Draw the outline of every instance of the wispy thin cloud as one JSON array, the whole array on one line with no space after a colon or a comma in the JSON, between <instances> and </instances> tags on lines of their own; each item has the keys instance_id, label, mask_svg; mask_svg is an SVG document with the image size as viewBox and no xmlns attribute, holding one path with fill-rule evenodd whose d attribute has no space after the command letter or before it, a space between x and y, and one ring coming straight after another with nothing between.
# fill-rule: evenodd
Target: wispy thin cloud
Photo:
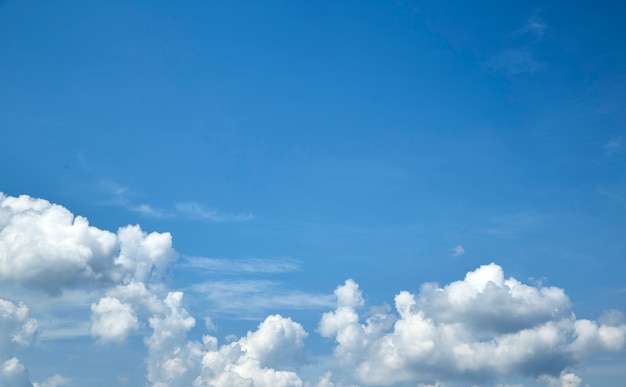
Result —
<instances>
[{"instance_id":1,"label":"wispy thin cloud","mask_svg":"<svg viewBox=\"0 0 626 387\"><path fill-rule=\"evenodd\" d=\"M546 64L537 59L535 54L534 45L540 42L550 26L541 18L538 9L528 20L524 26L515 30L507 37L509 41L506 48L501 50L484 63L486 69L493 72L510 75L529 74L535 73L542 70Z\"/></svg>"},{"instance_id":2,"label":"wispy thin cloud","mask_svg":"<svg viewBox=\"0 0 626 387\"><path fill-rule=\"evenodd\" d=\"M621 152L624 147L624 140L621 136L610 139L604 146L606 155L608 156L612 156L617 154Z\"/></svg>"},{"instance_id":3,"label":"wispy thin cloud","mask_svg":"<svg viewBox=\"0 0 626 387\"><path fill-rule=\"evenodd\" d=\"M526 24L521 28L513 32L513 36L520 36L529 35L534 37L539 38L543 37L548 29L549 28L547 24L541 17L539 14L539 10L537 10L528 20Z\"/></svg>"},{"instance_id":4,"label":"wispy thin cloud","mask_svg":"<svg viewBox=\"0 0 626 387\"><path fill-rule=\"evenodd\" d=\"M455 257L465 254L465 249L460 245L456 245L452 250L452 256Z\"/></svg>"},{"instance_id":5,"label":"wispy thin cloud","mask_svg":"<svg viewBox=\"0 0 626 387\"><path fill-rule=\"evenodd\" d=\"M207 221L212 222L231 222L248 221L255 217L251 214L229 214L221 213L216 210L205 208L196 202L176 203L173 209L158 208L148 204L130 205L126 203L125 207L146 217L162 219L171 218L178 218Z\"/></svg>"},{"instance_id":6,"label":"wispy thin cloud","mask_svg":"<svg viewBox=\"0 0 626 387\"><path fill-rule=\"evenodd\" d=\"M131 210L140 214L147 217L158 218L162 219L166 218L170 218L174 216L172 212L152 207L151 205L147 204L140 204L140 205L129 207Z\"/></svg>"},{"instance_id":7,"label":"wispy thin cloud","mask_svg":"<svg viewBox=\"0 0 626 387\"><path fill-rule=\"evenodd\" d=\"M199 257L187 257L179 264L183 268L189 268L214 272L227 273L282 273L298 271L301 263L295 259L287 258L270 259L264 258L232 259L226 259Z\"/></svg>"},{"instance_id":8,"label":"wispy thin cloud","mask_svg":"<svg viewBox=\"0 0 626 387\"><path fill-rule=\"evenodd\" d=\"M252 219L253 215L249 213L247 214L229 214L221 213L213 209L209 209L196 202L182 202L176 204L175 207L177 213L186 217L193 219L207 220L217 222L247 221Z\"/></svg>"},{"instance_id":9,"label":"wispy thin cloud","mask_svg":"<svg viewBox=\"0 0 626 387\"><path fill-rule=\"evenodd\" d=\"M335 299L332 294L309 293L300 291L284 289L281 282L266 280L235 280L231 281L214 281L197 284L190 288L189 292L200 295L203 302L208 302L213 313L229 314L244 319L257 318L271 310L286 309L296 310L313 309L317 310L331 307L335 304Z\"/></svg>"},{"instance_id":10,"label":"wispy thin cloud","mask_svg":"<svg viewBox=\"0 0 626 387\"><path fill-rule=\"evenodd\" d=\"M114 181L106 179L103 179L95 183L95 189L102 195L106 196L105 203L109 205L122 206L127 206L130 201L130 197L132 193L128 186L124 186Z\"/></svg>"},{"instance_id":11,"label":"wispy thin cloud","mask_svg":"<svg viewBox=\"0 0 626 387\"><path fill-rule=\"evenodd\" d=\"M103 204L122 207L146 217L160 219L177 218L197 220L202 220L212 222L234 222L247 221L253 219L254 215L250 213L240 214L223 213L215 209L209 208L195 201L181 202L176 203L173 207L157 207L148 203L137 203L138 201L131 198L135 196L128 186L124 186L111 180L103 179L95 184L95 188L102 194L107 197Z\"/></svg>"},{"instance_id":12,"label":"wispy thin cloud","mask_svg":"<svg viewBox=\"0 0 626 387\"><path fill-rule=\"evenodd\" d=\"M529 48L521 47L523 48L509 49L501 52L493 57L486 63L486 67L492 71L514 75L526 73L535 73L544 67L544 64L538 62Z\"/></svg>"}]
</instances>

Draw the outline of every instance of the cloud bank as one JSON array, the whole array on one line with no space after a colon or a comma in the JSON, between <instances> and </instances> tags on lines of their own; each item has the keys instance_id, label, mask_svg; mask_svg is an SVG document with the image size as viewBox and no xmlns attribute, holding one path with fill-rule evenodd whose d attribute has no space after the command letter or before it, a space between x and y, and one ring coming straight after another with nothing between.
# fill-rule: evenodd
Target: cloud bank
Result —
<instances>
[{"instance_id":1,"label":"cloud bank","mask_svg":"<svg viewBox=\"0 0 626 387\"><path fill-rule=\"evenodd\" d=\"M626 324L621 313L612 311L597 321L576 318L564 289L525 284L514 278L505 276L503 268L494 263L481 266L467 273L463 279L441 286L434 283L423 284L417 293L401 290L396 295L392 307L367 306L359 285L350 278L334 290L334 308L322 314L316 330L307 333L304 326L288 317L272 314L263 319L255 330L221 345L215 336L206 334L199 340L190 339L190 332L196 325L194 313L206 317L212 310L188 311L184 305L184 292L168 289L160 274L179 256L172 246L170 233L146 233L138 226L122 227L115 233L90 226L87 220L58 205L26 196L12 197L0 194L0 281L41 294L51 300L63 299L69 293L83 289L95 295L95 301L85 306L90 313L90 333L96 345L112 343L123 347L130 336L142 334L146 351L146 381L149 386L345 386L350 385L377 386L408 385L417 386L493 385L509 377L526 377L549 386L583 386L583 380L574 373L577 364L599 353L623 351L626 340ZM33 344L38 330L37 313L21 303L0 299L0 386L32 386L26 366L17 357L19 348ZM234 267L238 270L266 268L269 263L264 261L230 263L224 260L197 260L190 263L208 270ZM332 308L332 296L316 295L316 302L310 302L307 295L293 293L289 302L266 297L267 302L305 304L311 309ZM314 357L306 349L305 341L316 333L333 345L332 354ZM260 304L267 286L249 282L244 293L231 291L229 300L240 293ZM187 289L205 295L227 291L223 282L209 281ZM35 387L71 385L71 379L55 375ZM272 266L267 271L289 272L283 268Z\"/></svg>"},{"instance_id":2,"label":"cloud bank","mask_svg":"<svg viewBox=\"0 0 626 387\"><path fill-rule=\"evenodd\" d=\"M319 334L336 340L334 355L344 368L351 369L354 377L361 385L382 385L442 381L470 381L474 383L489 383L502 376L521 375L546 381L552 386L559 380L578 380L574 374L562 373L594 353L606 351L618 351L624 348L626 325L617 319L603 323L576 318L564 290L554 287L535 287L526 285L513 278L505 279L502 268L492 262L468 273L463 280L454 282L442 287L435 284L424 284L417 295L402 290L394 299L396 313L376 313L362 322L357 310L364 302L357 284L350 280L336 289L337 309L323 315L318 327Z\"/></svg>"},{"instance_id":3,"label":"cloud bank","mask_svg":"<svg viewBox=\"0 0 626 387\"><path fill-rule=\"evenodd\" d=\"M139 226L128 226L120 228L116 234L90 226L86 218L74 215L65 208L42 199L37 199L24 195L17 197L6 196L0 192L0 280L19 284L27 288L39 289L52 294L60 294L64 289L104 287L133 280L146 281L150 275L155 274L179 256L171 247L171 235L167 233L144 233Z\"/></svg>"}]
</instances>

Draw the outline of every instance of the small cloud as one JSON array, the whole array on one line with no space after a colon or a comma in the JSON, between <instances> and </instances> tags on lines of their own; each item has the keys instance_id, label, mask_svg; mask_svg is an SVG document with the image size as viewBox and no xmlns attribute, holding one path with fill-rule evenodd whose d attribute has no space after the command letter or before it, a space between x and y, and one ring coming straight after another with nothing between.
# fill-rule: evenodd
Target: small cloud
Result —
<instances>
[{"instance_id":1,"label":"small cloud","mask_svg":"<svg viewBox=\"0 0 626 387\"><path fill-rule=\"evenodd\" d=\"M139 213L144 216L149 217L163 219L172 217L173 215L172 213L164 210L155 208L148 204L140 204L140 205L129 208L135 212Z\"/></svg>"},{"instance_id":2,"label":"small cloud","mask_svg":"<svg viewBox=\"0 0 626 387\"><path fill-rule=\"evenodd\" d=\"M181 203L177 203L175 207L177 212L189 218L207 220L217 222L248 221L253 218L253 214L223 214L211 209L207 209L198 203L196 202L183 202Z\"/></svg>"},{"instance_id":3,"label":"small cloud","mask_svg":"<svg viewBox=\"0 0 626 387\"><path fill-rule=\"evenodd\" d=\"M208 332L215 332L217 331L217 327L209 316L205 316L207 317L204 317L205 326Z\"/></svg>"},{"instance_id":4,"label":"small cloud","mask_svg":"<svg viewBox=\"0 0 626 387\"><path fill-rule=\"evenodd\" d=\"M608 141L605 145L605 151L607 155L608 156L612 156L618 153L623 149L624 145L624 141L622 137L617 137Z\"/></svg>"},{"instance_id":5,"label":"small cloud","mask_svg":"<svg viewBox=\"0 0 626 387\"><path fill-rule=\"evenodd\" d=\"M536 10L530 17L524 26L512 32L511 37L516 38L533 37L531 38L541 39L545 34L549 27L547 23L541 18L540 14L540 10Z\"/></svg>"},{"instance_id":6,"label":"small cloud","mask_svg":"<svg viewBox=\"0 0 626 387\"><path fill-rule=\"evenodd\" d=\"M548 26L542 19L538 14L534 14L528 21L526 25L523 27L522 31L530 34L536 37L539 37L543 36L548 28Z\"/></svg>"},{"instance_id":7,"label":"small cloud","mask_svg":"<svg viewBox=\"0 0 626 387\"><path fill-rule=\"evenodd\" d=\"M174 218L184 218L198 220L203 220L215 222L229 222L246 221L253 218L253 214L226 214L220 213L215 210L205 208L197 202L185 202L183 203L177 203L172 210L157 208L148 204L130 205L127 203L124 204L125 207L146 217L161 219Z\"/></svg>"},{"instance_id":8,"label":"small cloud","mask_svg":"<svg viewBox=\"0 0 626 387\"><path fill-rule=\"evenodd\" d=\"M544 65L536 60L528 48L521 48L517 49L511 49L503 51L492 58L486 63L486 68L497 73L503 73L511 75L517 75L527 73L534 73L542 69Z\"/></svg>"},{"instance_id":9,"label":"small cloud","mask_svg":"<svg viewBox=\"0 0 626 387\"><path fill-rule=\"evenodd\" d=\"M463 255L465 253L465 249L460 245L456 245L452 250L452 256L455 257Z\"/></svg>"},{"instance_id":10,"label":"small cloud","mask_svg":"<svg viewBox=\"0 0 626 387\"><path fill-rule=\"evenodd\" d=\"M528 20L524 26L514 31L508 35L509 40L508 45L484 63L485 68L490 71L507 75L532 74L542 70L546 65L537 59L534 46L541 41L547 30L548 26L539 15L537 10Z\"/></svg>"},{"instance_id":11,"label":"small cloud","mask_svg":"<svg viewBox=\"0 0 626 387\"><path fill-rule=\"evenodd\" d=\"M34 387L56 387L65 386L69 385L71 380L67 378L57 374L49 378L45 381L41 383L34 383Z\"/></svg>"},{"instance_id":12,"label":"small cloud","mask_svg":"<svg viewBox=\"0 0 626 387\"><path fill-rule=\"evenodd\" d=\"M104 179L99 181L95 185L96 190L106 197L105 204L109 205L122 206L127 206L129 203L129 197L133 195L129 188L111 180Z\"/></svg>"}]
</instances>

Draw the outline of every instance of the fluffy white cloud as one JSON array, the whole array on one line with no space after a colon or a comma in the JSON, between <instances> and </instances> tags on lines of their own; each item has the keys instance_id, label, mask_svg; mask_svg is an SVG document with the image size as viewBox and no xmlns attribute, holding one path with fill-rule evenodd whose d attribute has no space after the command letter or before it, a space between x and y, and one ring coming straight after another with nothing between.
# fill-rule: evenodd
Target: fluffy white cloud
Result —
<instances>
[{"instance_id":1,"label":"fluffy white cloud","mask_svg":"<svg viewBox=\"0 0 626 387\"><path fill-rule=\"evenodd\" d=\"M150 319L150 325L153 329L153 334L145 340L149 351L148 364L148 379L154 387L175 386L224 386L303 386L302 382L296 373L272 368L291 363L303 358L302 351L307 334L301 326L290 319L275 315L267 317L259 326L257 330L249 333L237 341L218 347L216 338L206 335L201 342L187 340L187 332L195 326L195 321L182 306L182 292L174 292L168 294L164 301L167 310L160 315L156 315Z\"/></svg>"},{"instance_id":2,"label":"fluffy white cloud","mask_svg":"<svg viewBox=\"0 0 626 387\"><path fill-rule=\"evenodd\" d=\"M417 296L403 290L394 297L397 315L375 313L363 323L357 309L362 303L362 297L357 285L351 279L336 289L337 305L336 311L324 313L317 328L322 336L336 338L335 355L343 368L350 368L358 382L364 385L392 385L398 383L428 383L433 380L472 380L480 384L503 375L517 374L534 377L545 375L557 375L576 360L600 351L616 351L623 348L626 335L626 325L614 318L612 325L576 319L571 310L569 300L561 289L550 287L534 287L523 284L513 278L505 279L502 269L493 263L468 273L463 281L457 281L441 288L435 284L425 284Z\"/></svg>"},{"instance_id":3,"label":"fluffy white cloud","mask_svg":"<svg viewBox=\"0 0 626 387\"><path fill-rule=\"evenodd\" d=\"M16 305L9 301L0 299L0 385L10 387L15 387L32 386L29 380L28 373L26 368L15 355L16 349L21 346L27 346L34 340L37 329L37 321L29 317L29 310L24 304Z\"/></svg>"},{"instance_id":4,"label":"fluffy white cloud","mask_svg":"<svg viewBox=\"0 0 626 387\"><path fill-rule=\"evenodd\" d=\"M189 386L198 373L203 348L200 343L187 341L187 332L195 326L195 321L182 306L183 292L173 292L168 294L164 301L165 313L150 318L149 323L153 330L153 334L145 340L149 352L148 363L148 379L155 387L168 386Z\"/></svg>"},{"instance_id":5,"label":"fluffy white cloud","mask_svg":"<svg viewBox=\"0 0 626 387\"><path fill-rule=\"evenodd\" d=\"M120 254L114 258L115 264L124 268L124 272L132 276L132 279L139 281L146 281L155 268L157 273L162 271L171 262L177 259L178 254L173 250L170 233L161 233L153 232L149 234L143 232L139 226L127 226L119 229L117 233L120 245Z\"/></svg>"},{"instance_id":6,"label":"fluffy white cloud","mask_svg":"<svg viewBox=\"0 0 626 387\"><path fill-rule=\"evenodd\" d=\"M572 313L569 300L563 290L555 287L534 287L526 285L513 278L505 279L502 267L492 263L467 274L464 280L452 283L440 289L435 283L422 286L418 300L420 309L440 322L453 323L463 323L466 328L492 331L498 333L514 332L543 323L570 317Z\"/></svg>"},{"instance_id":7,"label":"fluffy white cloud","mask_svg":"<svg viewBox=\"0 0 626 387\"><path fill-rule=\"evenodd\" d=\"M335 367L304 365L304 342L308 334L300 324L279 315L267 316L254 331L220 346L216 338L207 335L200 341L189 340L188 335L197 322L184 307L182 292L168 292L159 275L179 255L172 249L170 233L146 233L138 226L121 227L115 234L90 226L86 219L72 214L63 207L26 196L10 197L0 194L0 282L28 290L28 294L40 295L41 290L58 297L49 298L60 304L74 293L82 293L80 305L84 309L91 307L91 334L101 341L123 342L128 336L149 325L151 332L144 340L147 350L147 380L153 387L254 386L312 386L311 381L317 380L317 386L364 385L390 385L447 386L471 383L486 384L513 374L537 378L552 387L581 387L582 379L567 370L577 362L600 351L619 351L626 345L626 324L621 313L611 312L596 321L575 319L568 296L560 288L526 285L513 278L506 278L501 267L495 264L482 266L466 275L464 279L446 285L424 284L417 295L403 290L395 296L393 313L389 306L364 309L365 301L357 283L349 279L335 290L336 308L322 315L317 331L321 336L334 339ZM271 281L250 280L246 281L213 281L189 287L213 303L201 315L227 310L259 312L270 306L332 308L332 295L282 291ZM0 386L31 386L26 368L15 355L16 348L31 344L37 330L37 321L29 317L28 307L0 299ZM264 261L247 261L234 268L245 271L280 272L292 270L289 264L276 266ZM35 387L63 386L68 379L56 375ZM229 268L228 262L215 260L201 263L210 267ZM304 366L309 370L306 383L297 372ZM339 382L332 381L328 368L335 372ZM214 328L209 317L206 326Z\"/></svg>"},{"instance_id":8,"label":"fluffy white cloud","mask_svg":"<svg viewBox=\"0 0 626 387\"><path fill-rule=\"evenodd\" d=\"M30 383L27 370L24 366L15 356L3 362L0 366L0 385L8 387L33 387L32 383Z\"/></svg>"},{"instance_id":9,"label":"fluffy white cloud","mask_svg":"<svg viewBox=\"0 0 626 387\"><path fill-rule=\"evenodd\" d=\"M11 302L6 300L0 299L0 360L12 355L17 346L25 346L31 343L36 333L38 325L36 320L29 317L29 311L27 306L23 304L17 306Z\"/></svg>"},{"instance_id":10,"label":"fluffy white cloud","mask_svg":"<svg viewBox=\"0 0 626 387\"><path fill-rule=\"evenodd\" d=\"M92 320L91 333L105 342L124 342L130 333L136 331L139 327L139 322L131 306L111 297L104 297L96 304L92 304L91 308L92 312Z\"/></svg>"},{"instance_id":11,"label":"fluffy white cloud","mask_svg":"<svg viewBox=\"0 0 626 387\"><path fill-rule=\"evenodd\" d=\"M67 288L79 287L87 289L104 285L108 286L134 279L144 281L151 273L161 270L178 256L171 246L171 235L167 233L156 233L146 234L137 226L129 226L118 229L117 234L90 226L86 218L74 215L65 208L42 199L37 199L24 195L15 198L0 193L0 280L56 294Z\"/></svg>"},{"instance_id":12,"label":"fluffy white cloud","mask_svg":"<svg viewBox=\"0 0 626 387\"><path fill-rule=\"evenodd\" d=\"M540 379L547 383L549 387L578 387L582 386L582 379L575 374L564 371L556 377L544 375Z\"/></svg>"},{"instance_id":13,"label":"fluffy white cloud","mask_svg":"<svg viewBox=\"0 0 626 387\"><path fill-rule=\"evenodd\" d=\"M203 355L202 362L202 374L194 383L194 387L207 386L256 386L260 387L281 386L303 386L303 382L295 372L274 369L302 358L303 341L307 334L301 325L279 315L273 315L268 317L261 323L256 331L250 332L244 337L239 340L223 346L218 349L216 339L206 335L204 343L211 343L212 348Z\"/></svg>"},{"instance_id":14,"label":"fluffy white cloud","mask_svg":"<svg viewBox=\"0 0 626 387\"><path fill-rule=\"evenodd\" d=\"M70 379L64 377L59 375L54 375L45 381L41 383L34 383L34 387L57 387L69 385L70 381Z\"/></svg>"}]
</instances>

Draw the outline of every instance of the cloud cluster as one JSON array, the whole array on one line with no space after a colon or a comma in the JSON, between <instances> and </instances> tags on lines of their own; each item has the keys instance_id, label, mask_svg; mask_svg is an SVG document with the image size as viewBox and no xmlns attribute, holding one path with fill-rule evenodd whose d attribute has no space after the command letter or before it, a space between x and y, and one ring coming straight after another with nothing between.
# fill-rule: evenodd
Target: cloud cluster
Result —
<instances>
[{"instance_id":1,"label":"cloud cluster","mask_svg":"<svg viewBox=\"0 0 626 387\"><path fill-rule=\"evenodd\" d=\"M33 341L38 327L36 320L29 317L29 310L24 304L16 305L9 301L0 299L0 385L4 386L25 387L31 387L32 385L29 380L28 373L26 368L15 355L16 349L20 346L27 346Z\"/></svg>"},{"instance_id":2,"label":"cloud cluster","mask_svg":"<svg viewBox=\"0 0 626 387\"><path fill-rule=\"evenodd\" d=\"M150 318L150 325L153 329L152 335L145 340L149 352L147 377L153 387L178 386L213 386L217 387L238 386L302 386L303 383L295 372L280 370L273 368L291 364L303 358L302 351L307 334L301 325L279 315L273 315L266 318L257 329L236 341L218 347L216 338L208 335L204 336L202 342L187 340L187 332L195 326L195 321L181 305L183 294L179 292L171 292L165 299L166 310L164 314Z\"/></svg>"},{"instance_id":3,"label":"cloud cluster","mask_svg":"<svg viewBox=\"0 0 626 387\"><path fill-rule=\"evenodd\" d=\"M577 377L561 373L579 360L599 351L617 351L623 348L626 335L626 324L616 320L601 323L583 319L577 320L571 309L569 299L562 290L554 287L538 288L526 285L513 278L505 279L502 268L492 263L467 274L464 280L440 287L435 284L425 284L417 296L404 290L395 296L396 314L376 312L362 322L357 310L364 302L357 284L350 280L336 289L337 309L323 315L318 327L319 333L325 337L332 337L336 339L335 356L344 368L350 368L359 383L365 385L392 385L398 383L431 383L438 380L461 380L484 383L501 376L514 374L543 379L553 385L555 381L564 380L573 385Z\"/></svg>"},{"instance_id":4,"label":"cloud cluster","mask_svg":"<svg viewBox=\"0 0 626 387\"><path fill-rule=\"evenodd\" d=\"M620 312L609 312L597 321L576 318L567 294L561 288L527 285L514 278L506 278L501 267L492 263L467 273L463 279L446 285L424 284L417 294L401 290L394 298L394 310L386 305L367 308L358 284L350 279L334 290L335 309L322 314L317 327L320 336L334 340L333 363L321 361L315 366L306 354L304 343L309 334L299 323L277 314L266 317L254 331L219 346L216 336L204 335L200 341L188 338L197 321L183 305L184 292L169 291L161 279L161 273L178 257L168 233L146 233L138 226L126 226L113 233L90 226L87 220L47 201L26 196L11 197L0 194L0 281L51 296L51 300L59 300L83 289L90 291L83 307L91 312L90 333L97 342L123 345L129 336L142 333L147 351L146 376L149 385L156 387L251 386L311 386L314 379L319 387L341 385L331 380L333 373L345 384L388 386L393 385L441 386L493 383L510 375L533 378L549 386L580 387L583 381L571 371L577 363L599 352L622 350L626 343L626 322ZM250 280L241 282L214 281L193 285L187 288L211 301L213 309L201 312L203 316L218 311L247 309L257 313L270 306L329 310L334 297L285 291L281 298L267 292L277 285L270 281ZM39 326L25 305L0 299L0 386L31 387L26 368L16 356L17 347L30 345ZM186 263L195 269L237 271L287 272L293 269L293 261L249 260L233 263L222 260L191 260ZM61 386L69 383L69 379L56 375L37 386ZM303 366L315 370L302 375Z\"/></svg>"},{"instance_id":5,"label":"cloud cluster","mask_svg":"<svg viewBox=\"0 0 626 387\"><path fill-rule=\"evenodd\" d=\"M155 233L147 234L141 230L139 226L129 226L118 229L117 234L90 226L86 218L74 215L65 208L42 199L37 199L24 195L17 197L11 197L0 193L0 280L15 283L28 288L43 290L51 294L60 294L64 289L81 288L106 287L135 279L143 281L178 257L171 245L171 235L167 233Z\"/></svg>"}]
</instances>

